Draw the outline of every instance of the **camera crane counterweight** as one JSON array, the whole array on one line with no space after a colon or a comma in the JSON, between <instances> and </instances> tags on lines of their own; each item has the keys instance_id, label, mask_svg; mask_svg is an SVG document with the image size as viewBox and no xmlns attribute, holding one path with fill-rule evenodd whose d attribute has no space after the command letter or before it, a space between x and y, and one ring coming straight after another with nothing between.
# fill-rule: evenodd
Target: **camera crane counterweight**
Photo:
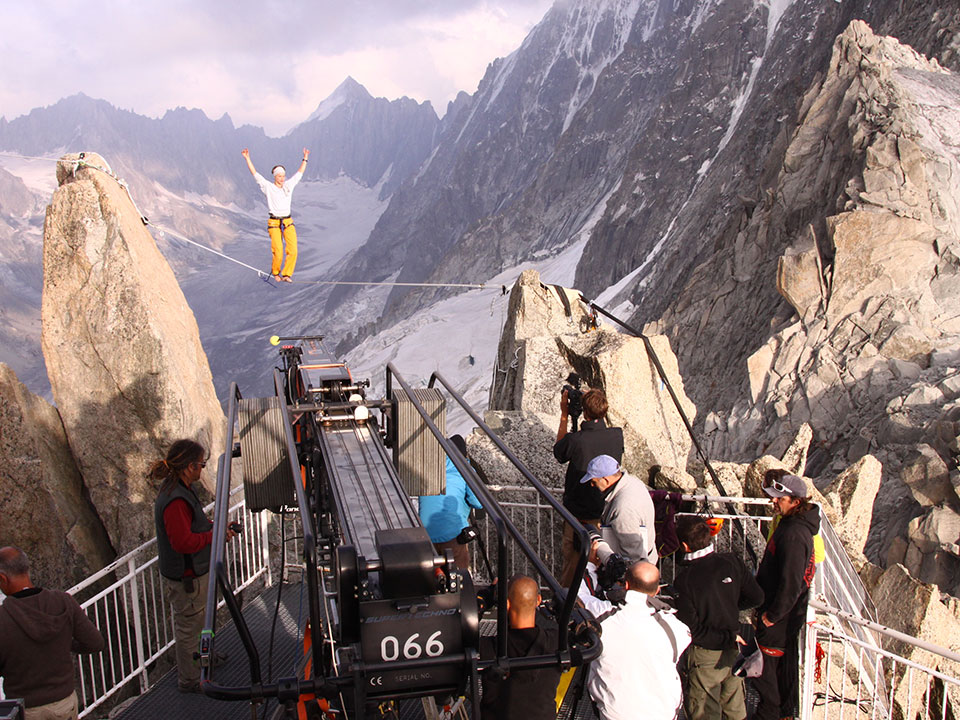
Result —
<instances>
[{"instance_id":1,"label":"camera crane counterweight","mask_svg":"<svg viewBox=\"0 0 960 720\"><path fill-rule=\"evenodd\" d=\"M281 366L274 372L275 396L244 399L234 383L229 397L226 449L219 462L208 608L200 650L203 692L213 698L256 702L272 696L291 710L299 705L301 716L312 717L325 702L362 719L373 706L387 699L464 694L473 701L472 716L479 719L479 671L492 666L503 672L520 667L575 666L599 654L599 636L573 603L587 557L583 551L572 587L563 590L463 457L443 437L446 396L436 384L461 405L555 510L581 533L581 547L588 547L586 532L515 457L437 373L426 388L412 389L390 364L386 375L387 399L372 402L364 396L370 382L354 382L347 367L326 351L320 336L288 338L280 350ZM497 613L497 657L479 657L479 608L470 572L456 569L451 552L438 556L410 499L412 495L443 494L445 457L449 456L480 501L497 531L497 575L509 576L507 542L514 542L556 597L565 597L556 616L562 630L556 652L538 657L507 658L506 612ZM260 653L247 630L225 570L225 535L232 462L235 456L241 457L247 506L253 511L295 508L302 525L304 578L309 608L304 656L298 675L266 683L261 676ZM237 625L249 661L251 682L243 686L218 685L211 664L218 590ZM506 581L497 585L500 607L505 607ZM234 442L235 425L239 427L239 443Z\"/></svg>"}]
</instances>

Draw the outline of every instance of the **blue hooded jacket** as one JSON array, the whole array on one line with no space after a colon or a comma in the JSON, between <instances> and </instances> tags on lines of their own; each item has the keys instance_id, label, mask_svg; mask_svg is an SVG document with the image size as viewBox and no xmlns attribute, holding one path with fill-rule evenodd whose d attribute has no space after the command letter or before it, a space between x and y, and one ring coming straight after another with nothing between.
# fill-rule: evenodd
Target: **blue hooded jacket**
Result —
<instances>
[{"instance_id":1,"label":"blue hooded jacket","mask_svg":"<svg viewBox=\"0 0 960 720\"><path fill-rule=\"evenodd\" d=\"M444 495L419 496L419 514L432 542L437 543L454 540L468 523L470 508L482 508L481 504L466 483L448 456L446 460L446 491Z\"/></svg>"}]
</instances>

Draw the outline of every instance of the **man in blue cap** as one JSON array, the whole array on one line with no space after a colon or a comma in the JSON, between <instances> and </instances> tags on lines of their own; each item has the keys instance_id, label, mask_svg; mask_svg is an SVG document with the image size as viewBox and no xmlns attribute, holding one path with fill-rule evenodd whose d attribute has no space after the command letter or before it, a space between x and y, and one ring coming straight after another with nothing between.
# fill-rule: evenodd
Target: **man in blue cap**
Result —
<instances>
[{"instance_id":1,"label":"man in blue cap","mask_svg":"<svg viewBox=\"0 0 960 720\"><path fill-rule=\"evenodd\" d=\"M617 460L608 455L599 455L590 461L580 483L590 483L599 490L604 499L600 529L602 540L594 542L594 548L602 564L615 552L631 563L643 560L656 564L658 557L655 540L654 507L648 488L640 479L624 471Z\"/></svg>"}]
</instances>

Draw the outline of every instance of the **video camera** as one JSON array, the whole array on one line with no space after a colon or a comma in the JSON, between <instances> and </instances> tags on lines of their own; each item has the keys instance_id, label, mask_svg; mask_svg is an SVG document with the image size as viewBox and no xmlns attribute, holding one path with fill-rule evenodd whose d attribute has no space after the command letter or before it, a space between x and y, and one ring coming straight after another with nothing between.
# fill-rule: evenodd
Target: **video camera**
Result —
<instances>
[{"instance_id":1,"label":"video camera","mask_svg":"<svg viewBox=\"0 0 960 720\"><path fill-rule=\"evenodd\" d=\"M614 553L609 557L605 563L598 568L597 577L599 587L608 592L615 586L619 584L623 584L626 573L629 568L630 564L627 559L618 554Z\"/></svg>"},{"instance_id":2,"label":"video camera","mask_svg":"<svg viewBox=\"0 0 960 720\"><path fill-rule=\"evenodd\" d=\"M618 553L611 552L606 561L597 568L597 585L609 599L614 600L610 596L610 591L616 588L615 595L622 595L619 590L623 585L625 575L630 566L629 561ZM603 538L599 528L593 525L585 525L591 542L596 541L604 545L609 546Z\"/></svg>"},{"instance_id":3,"label":"video camera","mask_svg":"<svg viewBox=\"0 0 960 720\"><path fill-rule=\"evenodd\" d=\"M582 381L579 375L575 372L571 372L566 379L566 384L563 385L562 392L567 392L567 402L568 414L572 418L574 430L576 429L578 420L582 413L582 401L583 393L581 389Z\"/></svg>"}]
</instances>

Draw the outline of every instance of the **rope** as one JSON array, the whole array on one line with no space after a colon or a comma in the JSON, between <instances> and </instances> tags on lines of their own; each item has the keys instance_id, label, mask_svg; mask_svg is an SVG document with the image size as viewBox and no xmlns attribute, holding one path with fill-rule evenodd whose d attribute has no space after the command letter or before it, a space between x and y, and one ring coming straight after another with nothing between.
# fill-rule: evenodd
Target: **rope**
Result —
<instances>
[{"instance_id":1,"label":"rope","mask_svg":"<svg viewBox=\"0 0 960 720\"><path fill-rule=\"evenodd\" d=\"M5 151L0 153L0 157L10 157L29 160L42 160L46 161L59 162L59 158L54 158L35 156L27 156L14 153L10 153Z\"/></svg>"},{"instance_id":2,"label":"rope","mask_svg":"<svg viewBox=\"0 0 960 720\"><path fill-rule=\"evenodd\" d=\"M466 283L424 283L373 281L307 281L291 280L291 284L316 285L348 285L371 286L390 286L413 287L439 287L462 288L485 289L498 289L496 288L489 288L483 283L472 284Z\"/></svg>"},{"instance_id":3,"label":"rope","mask_svg":"<svg viewBox=\"0 0 960 720\"><path fill-rule=\"evenodd\" d=\"M252 271L269 284L272 276L268 273L208 246L190 239L179 233L163 226L153 223L141 212L134 199L126 182L108 167L102 167L85 161L82 151L77 160L72 161L74 175L79 167L86 167L100 171L114 179L127 195L144 225L156 229L160 237L168 235L234 263ZM329 280L303 281L295 280L292 284L311 285L385 286L400 287L457 288L488 289L484 283L429 283L370 281L335 281ZM0 153L0 157L13 157L30 160L42 160L59 162L59 158L48 158L36 156L28 156L10 153Z\"/></svg>"}]
</instances>

